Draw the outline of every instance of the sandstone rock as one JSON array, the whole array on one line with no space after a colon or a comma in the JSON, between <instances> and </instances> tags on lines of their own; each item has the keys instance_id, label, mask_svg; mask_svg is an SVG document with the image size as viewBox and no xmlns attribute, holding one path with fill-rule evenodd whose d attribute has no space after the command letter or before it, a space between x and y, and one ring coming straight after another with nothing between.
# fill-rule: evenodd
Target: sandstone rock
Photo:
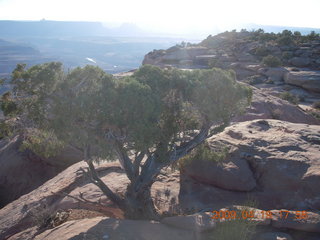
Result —
<instances>
[{"instance_id":1,"label":"sandstone rock","mask_svg":"<svg viewBox=\"0 0 320 240\"><path fill-rule=\"evenodd\" d=\"M17 135L12 141L1 140L0 145L0 207L31 191L59 173L64 169L72 164L81 160L81 152L68 146L60 155L47 159L39 157L29 151L20 152L19 149L21 141Z\"/></svg>"},{"instance_id":2,"label":"sandstone rock","mask_svg":"<svg viewBox=\"0 0 320 240\"><path fill-rule=\"evenodd\" d=\"M191 231L173 228L157 222L151 221L144 221L122 220L103 217L96 217L96 218L65 222L57 228L47 230L33 238L35 240L55 240L59 239L63 240L68 239L80 240L87 239L117 239L140 240L147 240L151 239L160 240L172 239L183 240L190 240L195 239L194 235Z\"/></svg>"},{"instance_id":3,"label":"sandstone rock","mask_svg":"<svg viewBox=\"0 0 320 240\"><path fill-rule=\"evenodd\" d=\"M183 173L191 177L197 181L203 183L210 184L219 188L228 190L241 191L250 191L256 186L256 182L251 171L247 162L239 160L231 161L225 160L220 163L209 161L205 159L198 159L188 164L182 169Z\"/></svg>"},{"instance_id":4,"label":"sandstone rock","mask_svg":"<svg viewBox=\"0 0 320 240\"><path fill-rule=\"evenodd\" d=\"M296 57L292 58L289 62L294 66L299 67L308 67L306 66L310 65L311 61L310 58L306 57Z\"/></svg>"},{"instance_id":5,"label":"sandstone rock","mask_svg":"<svg viewBox=\"0 0 320 240\"><path fill-rule=\"evenodd\" d=\"M302 71L296 72L292 71L286 74L285 73L284 79L286 83L291 84L302 87L303 88L310 91L320 92L320 71Z\"/></svg>"},{"instance_id":6,"label":"sandstone rock","mask_svg":"<svg viewBox=\"0 0 320 240\"><path fill-rule=\"evenodd\" d=\"M297 208L306 210L311 209L318 209L320 206L320 200L319 196L320 188L320 164L319 160L320 150L320 145L311 140L320 135L320 126L314 125L296 124L274 120L256 120L236 124L225 129L224 132L214 136L208 140L209 144L215 144L220 143L235 149L233 150L228 159L229 162L236 162L240 160L248 163L255 179L257 184L257 187L248 192L231 191L221 185L213 187L209 185L200 183L186 173L181 176L180 196L179 197L181 205L185 208L190 208L195 207L200 209L212 206L219 208L229 205L236 204L242 205L249 199L256 199L259 208L264 209L277 209L281 208L292 209ZM207 171L207 166L203 165L203 171ZM231 130L235 134L229 134Z\"/></svg>"},{"instance_id":7,"label":"sandstone rock","mask_svg":"<svg viewBox=\"0 0 320 240\"><path fill-rule=\"evenodd\" d=\"M266 68L257 70L260 71L258 72L266 76L273 81L283 81L284 75L289 71L286 68L282 67L277 67L273 68Z\"/></svg>"},{"instance_id":8,"label":"sandstone rock","mask_svg":"<svg viewBox=\"0 0 320 240\"><path fill-rule=\"evenodd\" d=\"M50 180L41 186L29 193L12 202L0 210L0 239L7 237L33 226L35 224L33 220L32 213L44 211L52 212L56 209L60 208L59 203L65 198L65 194L67 194L75 188L84 184L84 183L88 184L88 179L86 180L78 170L87 166L84 162L80 162L73 165ZM117 166L108 162L101 170L106 170L102 174L107 174ZM99 211L109 211L105 208ZM101 195L100 196L96 196L98 200ZM62 203L60 207L64 207ZM76 207L76 204L72 205Z\"/></svg>"},{"instance_id":9,"label":"sandstone rock","mask_svg":"<svg viewBox=\"0 0 320 240\"><path fill-rule=\"evenodd\" d=\"M241 116L238 116L233 119L234 122L239 122L257 119L274 119L286 121L295 123L316 124L320 124L320 121L316 119L312 116L308 114L298 107L291 104L279 98L266 93L262 90L253 87L253 96L251 106L246 109L246 113Z\"/></svg>"},{"instance_id":10,"label":"sandstone rock","mask_svg":"<svg viewBox=\"0 0 320 240\"><path fill-rule=\"evenodd\" d=\"M264 233L258 236L255 240L293 240L293 238L288 234L281 232L267 232L269 233Z\"/></svg>"},{"instance_id":11,"label":"sandstone rock","mask_svg":"<svg viewBox=\"0 0 320 240\"><path fill-rule=\"evenodd\" d=\"M86 164L83 161L71 166L41 186L29 193L12 202L0 210L0 239L8 237L25 230L35 225L33 218L34 213L40 214L46 212L51 213L59 209L86 209L96 211L102 213L107 216L119 218L123 217L122 211L114 207L110 200L94 185L90 181L90 179L84 176L80 170L81 168L85 168ZM179 175L178 171L173 171L169 169L160 174L157 182L152 185L152 194L155 203L160 211L177 211L174 205L178 203L179 185ZM106 162L97 166L97 170L102 180L115 192L122 194L125 192L129 180L120 166L118 162L110 163ZM81 202L75 199L81 196L88 202ZM101 204L90 204L90 202L98 202Z\"/></svg>"},{"instance_id":12,"label":"sandstone rock","mask_svg":"<svg viewBox=\"0 0 320 240\"><path fill-rule=\"evenodd\" d=\"M273 217L272 222L272 226L278 228L285 228L303 231L308 232L315 232L320 233L320 215L316 213L310 212L305 212L305 217L303 217L302 212L303 211L289 211L288 215L287 215L283 212L280 211L282 210L274 210L272 211ZM301 217L303 219L298 219Z\"/></svg>"},{"instance_id":13,"label":"sandstone rock","mask_svg":"<svg viewBox=\"0 0 320 240\"><path fill-rule=\"evenodd\" d=\"M201 232L213 229L216 225L216 224L211 217L212 216L211 212L206 212L202 213L199 213L191 215L185 216L177 216L162 218L161 223L171 226L183 229L190 230L194 232Z\"/></svg>"}]
</instances>

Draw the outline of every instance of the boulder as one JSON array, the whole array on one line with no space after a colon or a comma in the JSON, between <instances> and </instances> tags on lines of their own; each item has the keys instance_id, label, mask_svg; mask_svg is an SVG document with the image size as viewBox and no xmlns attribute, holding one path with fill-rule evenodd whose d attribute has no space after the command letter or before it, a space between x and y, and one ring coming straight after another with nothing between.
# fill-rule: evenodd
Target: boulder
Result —
<instances>
[{"instance_id":1,"label":"boulder","mask_svg":"<svg viewBox=\"0 0 320 240\"><path fill-rule=\"evenodd\" d=\"M319 195L320 189L320 164L319 160L320 150L319 140L320 136L320 125L315 125L297 124L275 120L254 120L235 124L225 129L225 131L212 137L208 141L209 145L221 144L232 149L229 156L222 162L227 163L233 163L240 167L233 169L234 174L240 177L243 172L242 167L248 164L256 183L256 187L247 192L237 191L229 191L235 185L226 186L225 179L221 177L221 182L214 185L205 184L187 172L182 172L179 200L183 208L195 208L200 209L212 206L219 208L229 205L235 204L242 205L249 199L255 199L260 209L293 209L295 208L307 210L320 208L320 199ZM205 172L210 168L210 162L206 164L201 164L202 171ZM213 173L210 177L216 181L216 177ZM240 160L247 164L238 164ZM200 166L197 171L201 172Z\"/></svg>"},{"instance_id":2,"label":"boulder","mask_svg":"<svg viewBox=\"0 0 320 240\"><path fill-rule=\"evenodd\" d=\"M256 186L256 182L251 171L249 166L247 162L239 160L235 160L231 161L226 160L222 162L217 162L209 161L205 159L197 159L196 161L192 161L184 166L181 170L183 173L189 176L198 182L209 184L223 189L235 191L250 191Z\"/></svg>"},{"instance_id":3,"label":"boulder","mask_svg":"<svg viewBox=\"0 0 320 240\"><path fill-rule=\"evenodd\" d=\"M278 228L286 228L290 229L303 231L308 232L313 232L320 233L320 215L317 213L312 212L292 211L288 211L288 215L282 211L280 210L273 210L272 212L271 210L273 217L272 222L272 226ZM305 216L302 215L305 214Z\"/></svg>"},{"instance_id":4,"label":"boulder","mask_svg":"<svg viewBox=\"0 0 320 240\"><path fill-rule=\"evenodd\" d=\"M276 67L272 68L267 68L259 69L258 72L263 75L267 77L271 80L275 82L278 81L283 81L284 75L289 71L286 68L282 67Z\"/></svg>"},{"instance_id":5,"label":"boulder","mask_svg":"<svg viewBox=\"0 0 320 240\"><path fill-rule=\"evenodd\" d=\"M306 67L310 65L311 61L311 59L307 57L295 57L291 59L290 58L290 62L289 60L290 64L291 64L296 67Z\"/></svg>"},{"instance_id":6,"label":"boulder","mask_svg":"<svg viewBox=\"0 0 320 240\"><path fill-rule=\"evenodd\" d=\"M284 77L284 79L286 83L298 86L310 91L319 92L320 92L320 71L291 71L287 73L286 73Z\"/></svg>"},{"instance_id":7,"label":"boulder","mask_svg":"<svg viewBox=\"0 0 320 240\"><path fill-rule=\"evenodd\" d=\"M4 206L4 205L33 190L69 166L81 160L82 155L80 151L70 147L65 148L62 153L55 157L47 158L41 158L29 151L20 152L19 148L21 144L21 140L18 135L11 140L0 140L0 207Z\"/></svg>"},{"instance_id":8,"label":"boulder","mask_svg":"<svg viewBox=\"0 0 320 240\"><path fill-rule=\"evenodd\" d=\"M247 108L245 113L243 115L237 116L232 120L235 122L239 122L252 120L257 119L274 119L296 123L315 124L320 124L320 121L315 118L309 114L305 112L300 108L294 105L293 105L286 101L271 95L264 92L266 91L253 87L252 86L253 91L253 95L251 105Z\"/></svg>"},{"instance_id":9,"label":"boulder","mask_svg":"<svg viewBox=\"0 0 320 240\"><path fill-rule=\"evenodd\" d=\"M256 240L293 240L293 238L288 234L281 232L268 232L266 233L261 234L256 238L254 239Z\"/></svg>"},{"instance_id":10,"label":"boulder","mask_svg":"<svg viewBox=\"0 0 320 240\"><path fill-rule=\"evenodd\" d=\"M79 201L75 201L72 206L70 201L67 205L65 201L66 195L70 193L76 188L90 183L89 180L82 175L80 169L86 167L86 164L82 161L71 166L50 180L31 192L22 196L18 199L12 202L1 209L0 210L0 235L0 240L26 229L35 225L33 218L34 213L41 214L46 212L50 213L58 209L82 207L82 208L91 207L91 204L87 204L83 203L79 205ZM101 166L100 174L107 175L111 172L117 171L119 167L113 163L108 163ZM93 193L90 200L97 201L101 198L102 193L97 194L96 195L93 188ZM95 209L101 212L107 212L111 210L105 207L101 209ZM108 203L109 201L102 198L101 203ZM79 191L76 195L69 195L72 197L79 197Z\"/></svg>"},{"instance_id":11,"label":"boulder","mask_svg":"<svg viewBox=\"0 0 320 240\"><path fill-rule=\"evenodd\" d=\"M82 161L71 166L33 191L23 196L0 209L0 239L4 239L17 233L33 227L36 223L34 218L34 214L41 215L49 214L58 210L79 209L84 209L98 212L113 218L123 218L123 212L114 206L110 200L94 185L93 185L88 177L82 173L81 169L86 168L86 163ZM178 202L179 186L179 172L170 169L163 171L158 177L158 181L152 185L152 194L155 203L160 211L176 211L175 206ZM129 181L118 162L105 162L96 167L100 177L115 193L124 194Z\"/></svg>"},{"instance_id":12,"label":"boulder","mask_svg":"<svg viewBox=\"0 0 320 240\"><path fill-rule=\"evenodd\" d=\"M23 240L30 240L32 239L37 240L55 240L59 239L62 240L71 239L75 240L92 239L99 239L103 240L112 239L145 240L151 239L160 240L170 239L185 240L190 240L195 239L194 235L191 231L181 229L173 228L158 222L150 221L121 220L105 217L96 217L87 219L69 221L64 223L57 228L49 229L41 233L31 234L28 236L25 232ZM9 240L19 239L17 237L13 236Z\"/></svg>"},{"instance_id":13,"label":"boulder","mask_svg":"<svg viewBox=\"0 0 320 240\"><path fill-rule=\"evenodd\" d=\"M204 213L199 213L191 215L185 216L180 216L166 217L161 220L161 223L171 226L183 229L190 230L194 232L201 232L211 230L216 226L216 222L211 218L213 213L209 212L202 212Z\"/></svg>"}]
</instances>

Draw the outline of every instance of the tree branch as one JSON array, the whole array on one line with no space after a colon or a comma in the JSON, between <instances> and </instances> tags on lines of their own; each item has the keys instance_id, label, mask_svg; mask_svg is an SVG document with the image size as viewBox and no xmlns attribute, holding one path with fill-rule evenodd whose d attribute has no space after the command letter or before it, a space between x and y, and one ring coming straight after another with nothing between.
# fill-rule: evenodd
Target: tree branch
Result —
<instances>
[{"instance_id":1,"label":"tree branch","mask_svg":"<svg viewBox=\"0 0 320 240\"><path fill-rule=\"evenodd\" d=\"M131 181L133 181L135 176L134 173L134 167L131 160L127 154L127 153L123 146L119 141L115 140L114 143L115 149L119 157L120 162L126 173L126 174Z\"/></svg>"},{"instance_id":2,"label":"tree branch","mask_svg":"<svg viewBox=\"0 0 320 240\"><path fill-rule=\"evenodd\" d=\"M145 151L141 151L135 158L133 165L134 174L135 178L138 177L139 173L139 170L141 162L143 159L145 155Z\"/></svg>"},{"instance_id":3,"label":"tree branch","mask_svg":"<svg viewBox=\"0 0 320 240\"><path fill-rule=\"evenodd\" d=\"M88 160L86 161L89 167L89 170L91 175L92 181L112 202L119 206L119 208L123 209L124 207L124 200L114 193L99 177L93 164L91 160Z\"/></svg>"}]
</instances>

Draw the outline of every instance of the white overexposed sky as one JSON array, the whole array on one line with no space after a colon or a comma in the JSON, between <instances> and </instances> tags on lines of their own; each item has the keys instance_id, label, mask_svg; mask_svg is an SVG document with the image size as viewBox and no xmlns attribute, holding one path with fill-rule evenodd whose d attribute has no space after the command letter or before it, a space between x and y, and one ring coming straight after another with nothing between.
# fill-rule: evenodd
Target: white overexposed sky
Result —
<instances>
[{"instance_id":1,"label":"white overexposed sky","mask_svg":"<svg viewBox=\"0 0 320 240\"><path fill-rule=\"evenodd\" d=\"M320 28L320 0L242 0L196 0L192 1L184 0L159 0L157 1L149 0L40 0L0 0L0 20L38 20L42 19L51 20L57 20L115 22L125 22L134 23L144 28L159 31L175 32L198 31L209 29L237 28L240 24L250 23L268 25L274 25L304 27Z\"/></svg>"}]
</instances>

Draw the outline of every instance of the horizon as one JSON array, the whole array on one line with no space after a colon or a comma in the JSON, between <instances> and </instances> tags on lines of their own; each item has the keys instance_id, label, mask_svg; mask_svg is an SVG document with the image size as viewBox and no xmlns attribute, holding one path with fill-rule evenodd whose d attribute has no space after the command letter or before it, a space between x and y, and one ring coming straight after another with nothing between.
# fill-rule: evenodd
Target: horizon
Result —
<instances>
[{"instance_id":1,"label":"horizon","mask_svg":"<svg viewBox=\"0 0 320 240\"><path fill-rule=\"evenodd\" d=\"M43 20L52 21L70 21L99 22L108 27L117 27L124 23L133 24L146 31L158 33L198 35L203 35L221 32L228 30L245 28L251 25L281 26L303 28L320 28L320 22L317 18L317 10L320 9L320 2L316 0L305 0L303 6L296 1L283 1L279 2L272 0L265 2L260 2L259 6L252 0L236 1L232 0L221 2L216 1L200 0L195 4L188 4L179 0L174 2L173 1L165 0L160 3L151 3L145 0L138 0L131 2L124 0L107 3L101 0L91 0L90 2L83 0L79 1L71 0L67 2L60 0L31 0L27 1L17 0L0 0L0 7L2 10L0 14L0 20L37 21Z\"/></svg>"}]
</instances>

